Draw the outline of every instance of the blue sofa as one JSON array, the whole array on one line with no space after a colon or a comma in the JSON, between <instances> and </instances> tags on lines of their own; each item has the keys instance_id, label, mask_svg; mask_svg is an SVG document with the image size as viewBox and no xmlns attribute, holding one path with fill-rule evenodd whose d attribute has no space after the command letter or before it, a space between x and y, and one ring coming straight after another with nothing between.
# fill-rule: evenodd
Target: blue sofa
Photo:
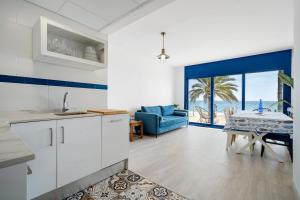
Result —
<instances>
[{"instance_id":1,"label":"blue sofa","mask_svg":"<svg viewBox=\"0 0 300 200\"><path fill-rule=\"evenodd\" d=\"M149 134L153 134L157 136L156 137L160 134L188 125L188 111L184 110L176 110L174 106L172 105L168 105L170 106L149 106L151 107L142 106L140 110L135 113L135 120L138 120L143 121L144 125L144 132Z\"/></svg>"}]
</instances>

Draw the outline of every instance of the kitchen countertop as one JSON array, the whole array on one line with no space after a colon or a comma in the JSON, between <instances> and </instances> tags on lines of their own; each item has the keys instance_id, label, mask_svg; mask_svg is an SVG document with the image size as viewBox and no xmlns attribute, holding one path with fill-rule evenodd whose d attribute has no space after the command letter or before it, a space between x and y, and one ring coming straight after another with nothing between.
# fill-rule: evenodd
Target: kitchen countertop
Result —
<instances>
[{"instance_id":1,"label":"kitchen countertop","mask_svg":"<svg viewBox=\"0 0 300 200\"><path fill-rule=\"evenodd\" d=\"M112 109L88 109L88 112L99 113L97 114L106 115L111 115L124 114L128 114L130 113L126 110Z\"/></svg>"},{"instance_id":2,"label":"kitchen countertop","mask_svg":"<svg viewBox=\"0 0 300 200\"><path fill-rule=\"evenodd\" d=\"M4 121L10 124L19 123L32 122L39 121L56 120L65 119L76 118L87 117L98 116L102 114L96 113L92 113L82 114L70 115L60 116L53 114L55 113L44 111L33 111L27 110L29 111L22 111L4 112L0 112L0 122L3 121Z\"/></svg>"},{"instance_id":3,"label":"kitchen countertop","mask_svg":"<svg viewBox=\"0 0 300 200\"><path fill-rule=\"evenodd\" d=\"M34 159L34 154L28 146L22 141L20 137L19 137L10 130L10 128L9 124L2 122L0 122L0 169L3 168L22 163L29 161Z\"/></svg>"}]
</instances>

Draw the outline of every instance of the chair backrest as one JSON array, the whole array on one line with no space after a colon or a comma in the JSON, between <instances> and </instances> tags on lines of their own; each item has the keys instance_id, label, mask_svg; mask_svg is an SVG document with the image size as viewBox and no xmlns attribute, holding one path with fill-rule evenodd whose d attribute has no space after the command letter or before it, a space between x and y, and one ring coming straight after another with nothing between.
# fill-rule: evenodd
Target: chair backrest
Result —
<instances>
[{"instance_id":1,"label":"chair backrest","mask_svg":"<svg viewBox=\"0 0 300 200\"><path fill-rule=\"evenodd\" d=\"M238 107L232 107L231 110L232 115L233 114L237 112L238 111Z\"/></svg>"},{"instance_id":2,"label":"chair backrest","mask_svg":"<svg viewBox=\"0 0 300 200\"><path fill-rule=\"evenodd\" d=\"M287 110L288 115L292 118L293 118L293 108L292 107L288 107Z\"/></svg>"},{"instance_id":3,"label":"chair backrest","mask_svg":"<svg viewBox=\"0 0 300 200\"><path fill-rule=\"evenodd\" d=\"M203 108L199 106L196 106L195 108L198 113L199 113L200 117L204 118L208 118L209 114L208 116L208 111Z\"/></svg>"},{"instance_id":4,"label":"chair backrest","mask_svg":"<svg viewBox=\"0 0 300 200\"><path fill-rule=\"evenodd\" d=\"M229 118L232 114L232 112L230 108L225 108L224 110L225 120L227 124L229 122Z\"/></svg>"}]
</instances>

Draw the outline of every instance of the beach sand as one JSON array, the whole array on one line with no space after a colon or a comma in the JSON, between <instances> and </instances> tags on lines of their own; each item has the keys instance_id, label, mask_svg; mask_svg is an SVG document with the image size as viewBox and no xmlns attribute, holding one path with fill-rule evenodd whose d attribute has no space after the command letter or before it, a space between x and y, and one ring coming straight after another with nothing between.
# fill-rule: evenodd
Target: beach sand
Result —
<instances>
[{"instance_id":1,"label":"beach sand","mask_svg":"<svg viewBox=\"0 0 300 200\"><path fill-rule=\"evenodd\" d=\"M192 122L205 123L209 123L209 122L204 120L203 118L201 121L200 116L198 112L189 111L189 121ZM215 123L213 124L221 125L225 125L225 117L224 113L220 112L217 112L216 114L217 116L215 118Z\"/></svg>"}]
</instances>

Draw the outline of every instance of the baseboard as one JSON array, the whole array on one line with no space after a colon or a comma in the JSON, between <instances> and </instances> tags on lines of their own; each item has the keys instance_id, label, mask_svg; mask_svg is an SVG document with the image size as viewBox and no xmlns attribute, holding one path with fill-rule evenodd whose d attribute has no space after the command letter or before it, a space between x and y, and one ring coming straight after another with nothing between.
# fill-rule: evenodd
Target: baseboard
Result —
<instances>
[{"instance_id":1,"label":"baseboard","mask_svg":"<svg viewBox=\"0 0 300 200\"><path fill-rule=\"evenodd\" d=\"M127 168L128 163L128 159L120 162L101 170L81 179L64 186L35 198L33 199L36 200L46 200L63 199L75 193L84 189L101 181L113 175L122 171Z\"/></svg>"}]
</instances>

